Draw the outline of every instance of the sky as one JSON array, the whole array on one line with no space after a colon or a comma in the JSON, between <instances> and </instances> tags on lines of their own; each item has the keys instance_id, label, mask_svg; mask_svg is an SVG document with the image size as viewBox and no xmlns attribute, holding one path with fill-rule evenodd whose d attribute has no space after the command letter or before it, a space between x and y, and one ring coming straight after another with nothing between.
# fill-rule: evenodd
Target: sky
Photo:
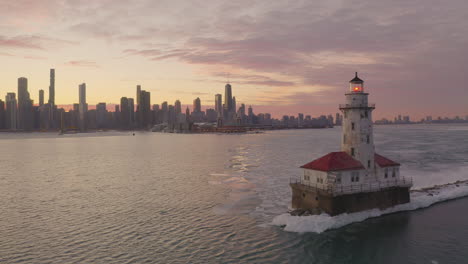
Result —
<instances>
[{"instance_id":1,"label":"sky","mask_svg":"<svg viewBox=\"0 0 468 264\"><path fill-rule=\"evenodd\" d=\"M313 115L338 113L338 104L343 103L349 80L353 78L356 71L365 82L365 91L370 93L369 101L376 103L375 118L392 117L399 114L420 118L427 115L440 116L468 115L468 0L395 0L391 1L369 0L358 1L352 0L305 1L201 0L182 1L176 0L139 0L0 0L0 99L8 92L17 92L17 77L28 77L30 97L37 103L39 89L44 89L47 102L50 68L56 68L56 104L70 104L78 102L78 84L85 82L87 86L87 102L91 105L101 102L118 103L123 96L135 98L137 84L141 84L143 89L151 92L151 104L159 104L164 101L171 103L180 98L183 104L189 104L198 96L204 105L214 105L214 94L224 92L225 82L230 81L238 104L253 105L255 113L268 112L279 118L282 114L295 115L300 112Z\"/></svg>"}]
</instances>

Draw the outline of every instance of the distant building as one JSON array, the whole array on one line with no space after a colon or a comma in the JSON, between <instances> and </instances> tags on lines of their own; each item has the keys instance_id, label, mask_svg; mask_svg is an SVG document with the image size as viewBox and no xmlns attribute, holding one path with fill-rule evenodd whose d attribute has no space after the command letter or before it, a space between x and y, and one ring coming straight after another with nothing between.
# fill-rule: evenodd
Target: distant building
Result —
<instances>
[{"instance_id":1,"label":"distant building","mask_svg":"<svg viewBox=\"0 0 468 264\"><path fill-rule=\"evenodd\" d=\"M152 124L151 100L150 96L150 92L144 91L146 90L141 90L140 94L139 95L139 100L140 102L137 107L138 109L138 117L139 127L145 129L149 129Z\"/></svg>"},{"instance_id":2,"label":"distant building","mask_svg":"<svg viewBox=\"0 0 468 264\"><path fill-rule=\"evenodd\" d=\"M120 101L120 108L121 112L120 119L120 128L126 130L130 129L131 127L131 111L129 101L127 97L122 97Z\"/></svg>"},{"instance_id":3,"label":"distant building","mask_svg":"<svg viewBox=\"0 0 468 264\"><path fill-rule=\"evenodd\" d=\"M193 110L191 116L191 120L194 122L203 122L205 117L205 113L201 111L201 102L200 98L197 97L193 102Z\"/></svg>"},{"instance_id":4,"label":"distant building","mask_svg":"<svg viewBox=\"0 0 468 264\"><path fill-rule=\"evenodd\" d=\"M253 112L253 110L252 106L249 106L248 111L248 123L250 124L254 124L255 122L254 118L255 116Z\"/></svg>"},{"instance_id":5,"label":"distant building","mask_svg":"<svg viewBox=\"0 0 468 264\"><path fill-rule=\"evenodd\" d=\"M141 85L137 85L136 92L137 107L139 104L140 106L140 97L141 89Z\"/></svg>"},{"instance_id":6,"label":"distant building","mask_svg":"<svg viewBox=\"0 0 468 264\"><path fill-rule=\"evenodd\" d=\"M231 110L234 114L236 111L237 107L236 104L237 106L236 102L236 98L237 97L233 96L232 101L232 110Z\"/></svg>"},{"instance_id":7,"label":"distant building","mask_svg":"<svg viewBox=\"0 0 468 264\"><path fill-rule=\"evenodd\" d=\"M54 128L56 127L56 115L55 94L55 69L50 69L50 77L49 94L49 98L48 103L49 107L46 110L48 115L48 120L46 123L47 129Z\"/></svg>"},{"instance_id":8,"label":"distant building","mask_svg":"<svg viewBox=\"0 0 468 264\"><path fill-rule=\"evenodd\" d=\"M0 129L5 129L6 127L6 117L5 106L5 102L1 100L0 101Z\"/></svg>"},{"instance_id":9,"label":"distant building","mask_svg":"<svg viewBox=\"0 0 468 264\"><path fill-rule=\"evenodd\" d=\"M218 116L222 116L223 114L222 96L221 94L220 94L216 94L215 97L215 111L216 111Z\"/></svg>"},{"instance_id":10,"label":"distant building","mask_svg":"<svg viewBox=\"0 0 468 264\"><path fill-rule=\"evenodd\" d=\"M134 126L136 118L135 117L135 108L134 99L132 98L128 98L128 103L130 114L130 122L131 126Z\"/></svg>"},{"instance_id":11,"label":"distant building","mask_svg":"<svg viewBox=\"0 0 468 264\"><path fill-rule=\"evenodd\" d=\"M52 106L56 105L55 104L55 69L50 69L50 77L49 94L49 99L48 103Z\"/></svg>"},{"instance_id":12,"label":"distant building","mask_svg":"<svg viewBox=\"0 0 468 264\"><path fill-rule=\"evenodd\" d=\"M232 88L230 84L229 83L225 85L225 89L224 106L224 110L229 113L233 111L232 91Z\"/></svg>"},{"instance_id":13,"label":"distant building","mask_svg":"<svg viewBox=\"0 0 468 264\"><path fill-rule=\"evenodd\" d=\"M161 106L160 115L161 123L167 123L169 118L168 115L168 104L165 100L164 102L162 102Z\"/></svg>"},{"instance_id":14,"label":"distant building","mask_svg":"<svg viewBox=\"0 0 468 264\"><path fill-rule=\"evenodd\" d=\"M28 80L24 77L19 77L18 80L18 101L17 124L17 128L23 130L31 130L33 127L33 106L28 89Z\"/></svg>"},{"instance_id":15,"label":"distant building","mask_svg":"<svg viewBox=\"0 0 468 264\"><path fill-rule=\"evenodd\" d=\"M5 100L6 104L6 128L12 130L16 130L17 128L17 105L16 94L14 93L7 93Z\"/></svg>"},{"instance_id":16,"label":"distant building","mask_svg":"<svg viewBox=\"0 0 468 264\"><path fill-rule=\"evenodd\" d=\"M169 105L168 108L168 124L172 126L174 126L177 120L176 118L175 107L173 105Z\"/></svg>"},{"instance_id":17,"label":"distant building","mask_svg":"<svg viewBox=\"0 0 468 264\"><path fill-rule=\"evenodd\" d=\"M44 104L44 90L40 89L42 90L39 90L39 106L43 106Z\"/></svg>"},{"instance_id":18,"label":"distant building","mask_svg":"<svg viewBox=\"0 0 468 264\"><path fill-rule=\"evenodd\" d=\"M87 128L86 127L87 122L86 118L87 116L88 106L86 102L86 85L87 84L83 83L79 85L79 123L80 131L86 131Z\"/></svg>"},{"instance_id":19,"label":"distant building","mask_svg":"<svg viewBox=\"0 0 468 264\"><path fill-rule=\"evenodd\" d=\"M106 103L102 102L103 103L98 103L96 106L96 128L102 129L108 127L108 123L107 119L108 113L106 105Z\"/></svg>"},{"instance_id":20,"label":"distant building","mask_svg":"<svg viewBox=\"0 0 468 264\"><path fill-rule=\"evenodd\" d=\"M342 124L342 115L339 114L341 113L336 113L335 120L335 125L337 126L341 126Z\"/></svg>"},{"instance_id":21,"label":"distant building","mask_svg":"<svg viewBox=\"0 0 468 264\"><path fill-rule=\"evenodd\" d=\"M180 100L176 100L174 104L174 107L176 116L177 116L182 113L181 107L181 103Z\"/></svg>"},{"instance_id":22,"label":"distant building","mask_svg":"<svg viewBox=\"0 0 468 264\"><path fill-rule=\"evenodd\" d=\"M194 98L193 105L193 112L201 112L201 101L199 97L198 96L195 100Z\"/></svg>"},{"instance_id":23,"label":"distant building","mask_svg":"<svg viewBox=\"0 0 468 264\"><path fill-rule=\"evenodd\" d=\"M208 122L216 122L217 120L217 116L218 118L217 111L216 113L215 109L206 109L206 118Z\"/></svg>"}]
</instances>

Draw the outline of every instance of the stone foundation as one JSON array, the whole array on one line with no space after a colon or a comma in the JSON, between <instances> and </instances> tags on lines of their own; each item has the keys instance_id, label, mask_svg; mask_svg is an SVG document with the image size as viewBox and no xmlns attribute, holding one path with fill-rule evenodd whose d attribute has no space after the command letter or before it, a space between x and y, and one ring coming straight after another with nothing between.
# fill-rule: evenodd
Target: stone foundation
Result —
<instances>
[{"instance_id":1,"label":"stone foundation","mask_svg":"<svg viewBox=\"0 0 468 264\"><path fill-rule=\"evenodd\" d=\"M290 185L292 189L292 208L308 210L314 212L325 212L332 216L344 213L352 213L376 208L381 209L385 209L400 204L408 203L410 200L409 191L409 187L393 187L373 192L365 192L335 196L325 191L296 183L291 183Z\"/></svg>"}]
</instances>

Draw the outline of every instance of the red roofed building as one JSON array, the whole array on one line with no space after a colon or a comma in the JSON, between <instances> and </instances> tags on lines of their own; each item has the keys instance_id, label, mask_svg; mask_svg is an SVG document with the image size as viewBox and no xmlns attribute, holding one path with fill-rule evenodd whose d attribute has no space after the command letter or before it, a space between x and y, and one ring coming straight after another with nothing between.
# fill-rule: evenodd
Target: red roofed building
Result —
<instances>
[{"instance_id":1,"label":"red roofed building","mask_svg":"<svg viewBox=\"0 0 468 264\"><path fill-rule=\"evenodd\" d=\"M364 81L358 77L356 72L355 78L350 81L350 89L346 95L346 104L340 105L340 109L343 113L341 151L327 154L302 166L303 174L300 179L290 184L293 191L292 208L320 210L333 215L345 212L353 212L375 208L386 208L399 204L409 202L409 189L412 185L412 181L400 176L399 170L400 164L376 153L373 138L372 112L375 108L374 104L368 104L368 93L364 93Z\"/></svg>"},{"instance_id":2,"label":"red roofed building","mask_svg":"<svg viewBox=\"0 0 468 264\"><path fill-rule=\"evenodd\" d=\"M400 166L400 164L389 159L376 153L375 154L375 161L378 165L378 166L383 168L383 167Z\"/></svg>"},{"instance_id":3,"label":"red roofed building","mask_svg":"<svg viewBox=\"0 0 468 264\"><path fill-rule=\"evenodd\" d=\"M361 169L365 169L361 163L353 158L345 152L332 152L322 157L304 165L300 168L315 170L324 171L333 171Z\"/></svg>"}]
</instances>

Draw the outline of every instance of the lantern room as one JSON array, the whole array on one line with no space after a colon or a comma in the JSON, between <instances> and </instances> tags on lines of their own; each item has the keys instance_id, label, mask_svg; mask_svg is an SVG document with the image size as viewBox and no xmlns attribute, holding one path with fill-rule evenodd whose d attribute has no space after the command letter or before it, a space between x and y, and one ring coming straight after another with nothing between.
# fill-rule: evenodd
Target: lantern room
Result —
<instances>
[{"instance_id":1,"label":"lantern room","mask_svg":"<svg viewBox=\"0 0 468 264\"><path fill-rule=\"evenodd\" d=\"M356 71L355 76L350 82L350 92L357 93L363 93L363 83L365 82L358 77L358 73Z\"/></svg>"}]
</instances>

